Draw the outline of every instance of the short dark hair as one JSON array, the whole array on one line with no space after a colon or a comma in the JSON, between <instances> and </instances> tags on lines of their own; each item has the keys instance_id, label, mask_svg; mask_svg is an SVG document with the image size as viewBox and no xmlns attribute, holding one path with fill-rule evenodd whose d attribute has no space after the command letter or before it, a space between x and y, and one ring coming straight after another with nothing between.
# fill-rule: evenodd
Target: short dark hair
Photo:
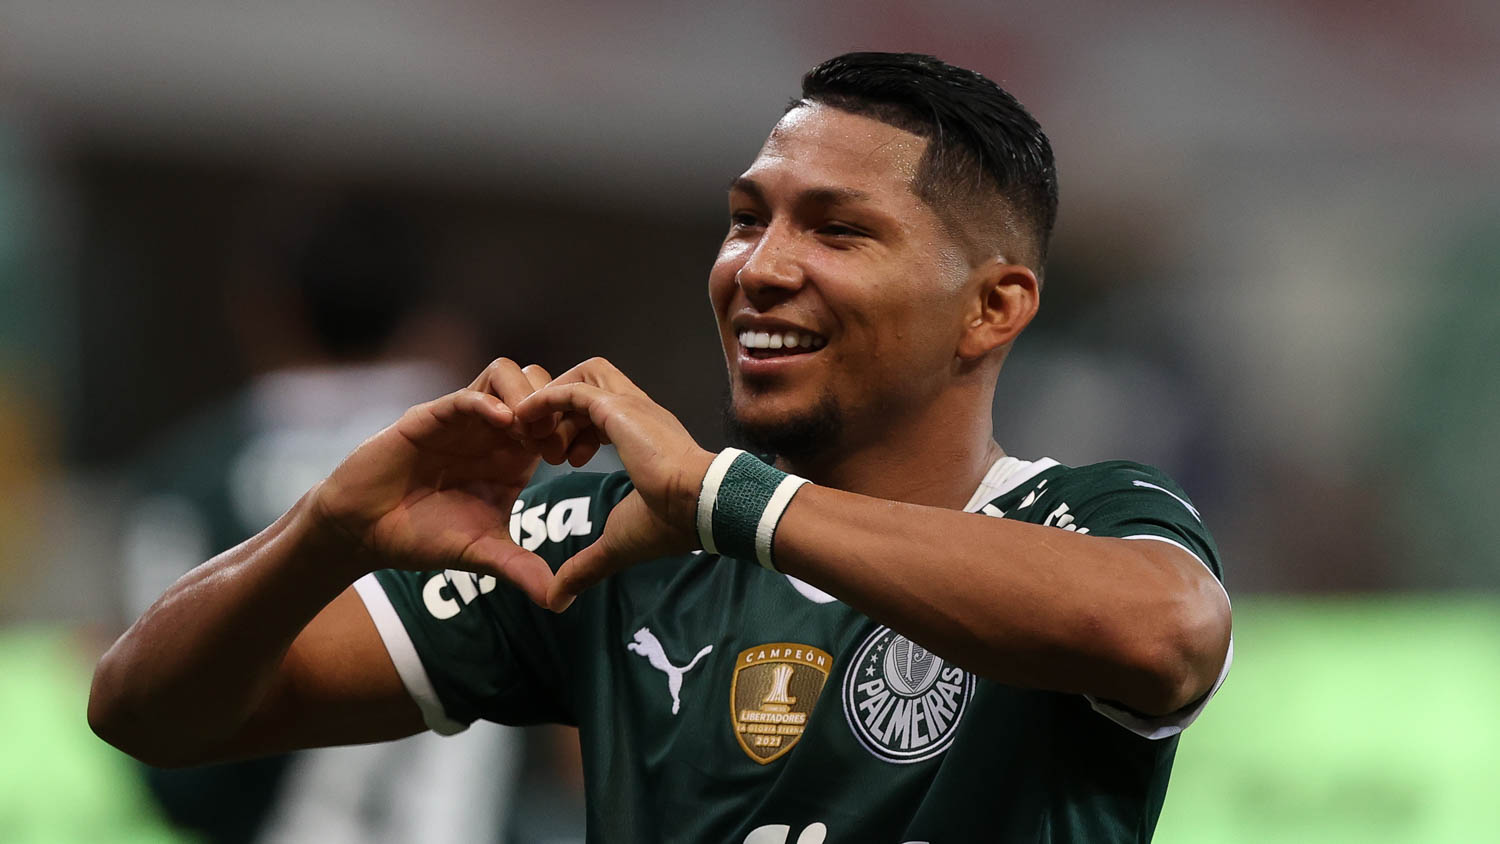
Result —
<instances>
[{"instance_id":1,"label":"short dark hair","mask_svg":"<svg viewBox=\"0 0 1500 844\"><path fill-rule=\"evenodd\" d=\"M1035 119L1010 93L979 73L945 63L933 56L913 53L852 52L824 61L802 77L802 98L793 102L788 110L812 102L875 119L929 140L913 187L918 196L941 213L952 203L971 203L997 195L1005 200L1019 233L1031 237L1038 273L1045 258L1058 203L1057 177L1050 142Z\"/></svg>"}]
</instances>

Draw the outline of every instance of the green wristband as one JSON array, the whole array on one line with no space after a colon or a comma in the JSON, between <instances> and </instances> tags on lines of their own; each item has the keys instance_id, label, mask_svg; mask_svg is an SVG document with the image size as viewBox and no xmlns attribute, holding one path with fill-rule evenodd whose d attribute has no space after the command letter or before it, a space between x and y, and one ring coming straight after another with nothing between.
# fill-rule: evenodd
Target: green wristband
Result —
<instances>
[{"instance_id":1,"label":"green wristband","mask_svg":"<svg viewBox=\"0 0 1500 844\"><path fill-rule=\"evenodd\" d=\"M755 561L769 569L776 570L772 556L774 535L782 515L794 495L807 480L781 471L742 451L726 449L716 460L700 494L699 511L700 534L706 550L745 561Z\"/></svg>"}]
</instances>

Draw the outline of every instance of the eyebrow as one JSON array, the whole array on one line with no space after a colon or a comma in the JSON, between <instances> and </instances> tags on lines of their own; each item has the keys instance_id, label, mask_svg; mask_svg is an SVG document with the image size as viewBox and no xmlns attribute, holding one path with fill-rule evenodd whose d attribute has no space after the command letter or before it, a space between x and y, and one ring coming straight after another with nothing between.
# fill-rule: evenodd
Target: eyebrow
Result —
<instances>
[{"instance_id":1,"label":"eyebrow","mask_svg":"<svg viewBox=\"0 0 1500 844\"><path fill-rule=\"evenodd\" d=\"M798 203L806 203L822 205L832 205L869 200L872 196L864 191L843 187L815 187L801 191L797 196ZM729 184L729 191L739 191L747 194L757 201L765 202L765 194L759 183L746 176L736 176Z\"/></svg>"}]
</instances>

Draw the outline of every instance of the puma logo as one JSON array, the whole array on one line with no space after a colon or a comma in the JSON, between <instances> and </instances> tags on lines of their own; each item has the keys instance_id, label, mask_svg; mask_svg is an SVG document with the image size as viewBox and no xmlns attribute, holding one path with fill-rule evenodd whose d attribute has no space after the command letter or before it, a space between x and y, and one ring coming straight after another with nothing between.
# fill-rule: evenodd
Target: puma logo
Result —
<instances>
[{"instance_id":1,"label":"puma logo","mask_svg":"<svg viewBox=\"0 0 1500 844\"><path fill-rule=\"evenodd\" d=\"M684 675L694 667L705 656L713 650L713 645L704 646L685 666L679 667L673 665L668 661L661 643L648 628L643 627L634 633L634 641L626 645L628 650L645 657L651 666L665 673L668 679L668 687L672 700L672 712L675 716L680 711L680 694Z\"/></svg>"}]
</instances>

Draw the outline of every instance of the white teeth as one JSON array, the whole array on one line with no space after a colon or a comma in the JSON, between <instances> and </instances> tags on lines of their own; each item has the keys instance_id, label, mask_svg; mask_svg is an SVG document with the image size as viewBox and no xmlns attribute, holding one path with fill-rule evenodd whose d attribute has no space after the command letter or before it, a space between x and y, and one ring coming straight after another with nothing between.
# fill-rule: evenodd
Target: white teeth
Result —
<instances>
[{"instance_id":1,"label":"white teeth","mask_svg":"<svg viewBox=\"0 0 1500 844\"><path fill-rule=\"evenodd\" d=\"M795 349L799 348L818 349L825 345L826 341L819 337L800 334L794 331L776 332L744 331L738 334L738 339L741 346L748 349Z\"/></svg>"}]
</instances>

